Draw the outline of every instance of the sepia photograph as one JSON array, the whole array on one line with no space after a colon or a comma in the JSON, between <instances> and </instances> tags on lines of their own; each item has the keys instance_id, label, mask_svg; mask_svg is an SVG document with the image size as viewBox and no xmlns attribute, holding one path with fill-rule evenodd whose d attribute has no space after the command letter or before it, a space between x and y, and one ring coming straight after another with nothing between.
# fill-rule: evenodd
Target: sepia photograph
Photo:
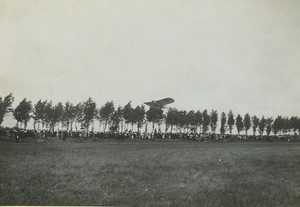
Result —
<instances>
[{"instance_id":1,"label":"sepia photograph","mask_svg":"<svg viewBox=\"0 0 300 207\"><path fill-rule=\"evenodd\" d=\"M33 0L0 0L0 206L140 206L267 207L300 207L300 1L293 0Z\"/></svg>"}]
</instances>

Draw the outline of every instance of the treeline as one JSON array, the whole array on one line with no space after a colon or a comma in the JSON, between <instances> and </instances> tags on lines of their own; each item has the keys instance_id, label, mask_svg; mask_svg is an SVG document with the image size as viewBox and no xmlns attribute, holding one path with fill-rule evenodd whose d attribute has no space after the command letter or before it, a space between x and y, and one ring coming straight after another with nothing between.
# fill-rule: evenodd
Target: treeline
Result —
<instances>
[{"instance_id":1,"label":"treeline","mask_svg":"<svg viewBox=\"0 0 300 207\"><path fill-rule=\"evenodd\" d=\"M150 107L147 111L143 105L133 108L130 102L123 107L119 106L115 107L113 101L106 102L104 105L98 108L95 102L90 98L84 102L74 104L69 102L53 104L52 101L40 100L34 104L29 100L23 99L16 108L12 109L12 104L14 100L13 94L9 94L3 98L0 96L0 126L5 116L11 113L17 122L16 126L21 127L26 129L29 120L33 118L33 129L44 129L54 131L56 126L61 126L63 130L77 131L79 130L94 131L95 120L99 120L99 131L102 126L102 131L122 131L129 130L134 131L135 127L138 133L144 125L146 133L148 130L148 125L151 124L152 131L157 129L161 132L161 125L165 124L165 132L188 133L200 133L205 134L209 133L216 134L231 134L235 128L238 134L245 133L246 136L250 130L254 135L258 134L269 136L272 132L275 136L279 134L284 135L293 133L300 134L300 118L295 116L289 117L278 116L277 118L250 116L248 113L243 116L234 114L231 110L227 113L222 112L220 116L216 110L191 111L180 110L173 108L169 108L165 114L162 108ZM220 126L218 131L216 129Z\"/></svg>"}]
</instances>

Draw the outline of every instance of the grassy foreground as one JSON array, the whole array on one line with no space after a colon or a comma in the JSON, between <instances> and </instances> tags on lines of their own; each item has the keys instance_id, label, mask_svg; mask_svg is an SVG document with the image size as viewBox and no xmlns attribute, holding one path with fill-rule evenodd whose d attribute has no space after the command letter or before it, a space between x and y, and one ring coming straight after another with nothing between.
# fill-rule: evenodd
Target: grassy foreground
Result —
<instances>
[{"instance_id":1,"label":"grassy foreground","mask_svg":"<svg viewBox=\"0 0 300 207\"><path fill-rule=\"evenodd\" d=\"M55 139L49 143L43 142L37 143L26 141L14 143L1 138L0 143L0 205L111 205L144 206L246 206L300 206L300 143L219 143L204 143L185 141L148 141L144 140L132 141L101 140L97 142L77 143L72 140L63 141Z\"/></svg>"}]
</instances>

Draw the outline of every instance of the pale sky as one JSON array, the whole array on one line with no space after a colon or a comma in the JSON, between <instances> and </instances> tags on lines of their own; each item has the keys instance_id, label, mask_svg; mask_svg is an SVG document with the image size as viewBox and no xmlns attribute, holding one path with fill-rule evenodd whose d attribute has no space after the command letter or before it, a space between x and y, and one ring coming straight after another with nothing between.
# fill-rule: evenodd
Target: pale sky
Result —
<instances>
[{"instance_id":1,"label":"pale sky","mask_svg":"<svg viewBox=\"0 0 300 207\"><path fill-rule=\"evenodd\" d=\"M75 104L92 97L100 108L106 101L114 100L115 104L125 106L131 99L133 105L140 105L144 102L172 96L176 101L171 106L179 109L190 110L218 109L219 114L223 111L227 113L231 108L234 113L243 115L248 112L252 115L264 116L300 116L300 1L208 1L188 0L174 1L132 0L98 1L76 0L17 1L11 0L0 0L0 97L12 92L15 97L14 108L25 96L34 103L41 99L53 100L53 103L70 101ZM9 118L3 124L9 125Z\"/></svg>"}]
</instances>

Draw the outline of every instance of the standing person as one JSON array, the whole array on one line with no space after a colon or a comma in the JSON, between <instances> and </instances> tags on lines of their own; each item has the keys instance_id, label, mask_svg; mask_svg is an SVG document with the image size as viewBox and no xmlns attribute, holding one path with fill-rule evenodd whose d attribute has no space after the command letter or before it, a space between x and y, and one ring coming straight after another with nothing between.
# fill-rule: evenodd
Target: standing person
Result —
<instances>
[{"instance_id":1,"label":"standing person","mask_svg":"<svg viewBox=\"0 0 300 207\"><path fill-rule=\"evenodd\" d=\"M61 141L62 137L62 131L60 130L58 132L59 138Z\"/></svg>"},{"instance_id":2,"label":"standing person","mask_svg":"<svg viewBox=\"0 0 300 207\"><path fill-rule=\"evenodd\" d=\"M15 129L13 131L13 135L15 139L16 142L19 142L19 138L20 139L18 131Z\"/></svg>"}]
</instances>

